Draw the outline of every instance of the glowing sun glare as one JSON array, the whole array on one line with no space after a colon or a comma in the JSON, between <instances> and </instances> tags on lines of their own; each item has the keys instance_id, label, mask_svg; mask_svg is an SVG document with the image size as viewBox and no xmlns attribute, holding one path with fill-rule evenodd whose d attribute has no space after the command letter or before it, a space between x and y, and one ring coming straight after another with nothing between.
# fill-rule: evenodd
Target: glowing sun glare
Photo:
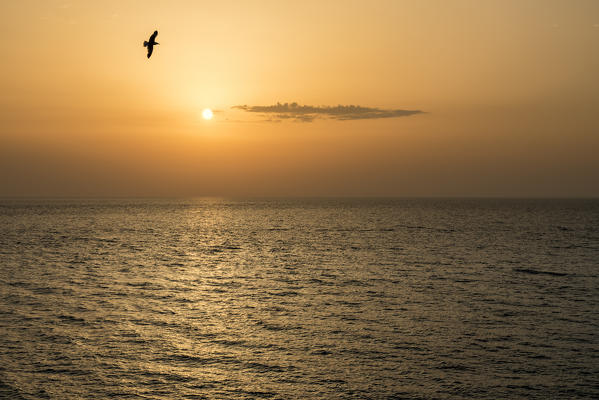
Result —
<instances>
[{"instance_id":1,"label":"glowing sun glare","mask_svg":"<svg viewBox=\"0 0 599 400\"><path fill-rule=\"evenodd\" d=\"M204 109L202 113L202 117L207 120L208 120L212 119L213 115L213 113L211 109L207 108L205 109Z\"/></svg>"}]
</instances>

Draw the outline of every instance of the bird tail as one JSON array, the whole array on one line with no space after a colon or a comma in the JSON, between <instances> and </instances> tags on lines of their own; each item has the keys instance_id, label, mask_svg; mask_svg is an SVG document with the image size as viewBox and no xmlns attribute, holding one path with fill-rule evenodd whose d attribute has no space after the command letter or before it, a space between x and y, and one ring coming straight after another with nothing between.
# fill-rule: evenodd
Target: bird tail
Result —
<instances>
[{"instance_id":1,"label":"bird tail","mask_svg":"<svg viewBox=\"0 0 599 400\"><path fill-rule=\"evenodd\" d=\"M148 46L148 42L146 41L144 41L143 46L146 47Z\"/></svg>"}]
</instances>

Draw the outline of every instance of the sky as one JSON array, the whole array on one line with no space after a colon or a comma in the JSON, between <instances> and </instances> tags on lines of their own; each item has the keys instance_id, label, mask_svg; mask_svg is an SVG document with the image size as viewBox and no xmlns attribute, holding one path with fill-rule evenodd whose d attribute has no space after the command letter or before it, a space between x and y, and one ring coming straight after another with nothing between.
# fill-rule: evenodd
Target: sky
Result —
<instances>
[{"instance_id":1,"label":"sky","mask_svg":"<svg viewBox=\"0 0 599 400\"><path fill-rule=\"evenodd\" d=\"M599 197L599 0L558 0L230 1L21 1L5 1L0 4L0 197L83 197L322 196ZM148 60L143 43L155 29L159 31L153 56ZM205 107L215 112L211 121L201 118Z\"/></svg>"}]
</instances>

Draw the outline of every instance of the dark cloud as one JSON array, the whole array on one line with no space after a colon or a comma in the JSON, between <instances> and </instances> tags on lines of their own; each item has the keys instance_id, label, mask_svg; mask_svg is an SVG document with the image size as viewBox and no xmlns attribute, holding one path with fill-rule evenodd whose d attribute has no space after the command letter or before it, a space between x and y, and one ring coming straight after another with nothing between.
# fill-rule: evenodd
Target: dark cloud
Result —
<instances>
[{"instance_id":1,"label":"dark cloud","mask_svg":"<svg viewBox=\"0 0 599 400\"><path fill-rule=\"evenodd\" d=\"M295 103L279 103L269 106L252 106L244 105L234 106L231 108L242 110L247 112L260 114L267 120L272 121L291 120L305 122L310 122L317 118L325 118L339 120L347 120L370 119L391 118L402 117L422 113L422 111L418 110L386 109L374 108L351 105L325 106L317 106L301 105Z\"/></svg>"}]
</instances>

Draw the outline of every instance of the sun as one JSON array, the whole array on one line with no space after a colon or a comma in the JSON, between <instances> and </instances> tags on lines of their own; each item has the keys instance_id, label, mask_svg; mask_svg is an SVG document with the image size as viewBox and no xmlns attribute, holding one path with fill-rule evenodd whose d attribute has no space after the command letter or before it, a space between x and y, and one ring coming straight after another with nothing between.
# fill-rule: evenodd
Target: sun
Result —
<instances>
[{"instance_id":1,"label":"sun","mask_svg":"<svg viewBox=\"0 0 599 400\"><path fill-rule=\"evenodd\" d=\"M202 111L202 117L207 120L211 120L213 117L213 113L211 109L207 108Z\"/></svg>"}]
</instances>

